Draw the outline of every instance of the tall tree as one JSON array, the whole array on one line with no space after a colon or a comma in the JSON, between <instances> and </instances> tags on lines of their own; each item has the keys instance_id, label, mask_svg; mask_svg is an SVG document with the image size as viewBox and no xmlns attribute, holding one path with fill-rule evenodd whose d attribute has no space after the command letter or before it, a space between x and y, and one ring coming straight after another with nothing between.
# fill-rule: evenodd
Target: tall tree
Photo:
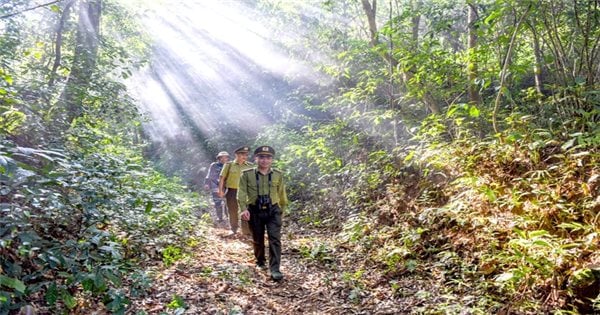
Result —
<instances>
[{"instance_id":1,"label":"tall tree","mask_svg":"<svg viewBox=\"0 0 600 315\"><path fill-rule=\"evenodd\" d=\"M82 0L79 4L78 25L73 63L71 69L65 88L61 96L61 100L67 111L67 122L69 123L81 115L83 111L82 104L83 96L89 84L96 65L99 42L99 31L102 0Z\"/></svg>"},{"instance_id":2,"label":"tall tree","mask_svg":"<svg viewBox=\"0 0 600 315\"><path fill-rule=\"evenodd\" d=\"M377 0L373 0L372 3L367 0L362 0L363 8L367 16L369 28L371 45L374 46L378 44L378 31L376 23L376 18Z\"/></svg>"},{"instance_id":3,"label":"tall tree","mask_svg":"<svg viewBox=\"0 0 600 315\"><path fill-rule=\"evenodd\" d=\"M477 43L477 28L476 24L477 18L477 9L472 1L468 1L468 60L469 60L467 68L468 80L469 81L468 86L469 102L478 105L482 102L480 96L476 83L478 68L476 53Z\"/></svg>"},{"instance_id":4,"label":"tall tree","mask_svg":"<svg viewBox=\"0 0 600 315\"><path fill-rule=\"evenodd\" d=\"M52 69L51 68L50 78L48 84L50 86L54 85L56 77L56 73L61 63L62 55L63 31L66 21L70 14L71 8L76 0L69 0L65 5L62 11L61 17L56 28L55 53L55 57Z\"/></svg>"}]
</instances>

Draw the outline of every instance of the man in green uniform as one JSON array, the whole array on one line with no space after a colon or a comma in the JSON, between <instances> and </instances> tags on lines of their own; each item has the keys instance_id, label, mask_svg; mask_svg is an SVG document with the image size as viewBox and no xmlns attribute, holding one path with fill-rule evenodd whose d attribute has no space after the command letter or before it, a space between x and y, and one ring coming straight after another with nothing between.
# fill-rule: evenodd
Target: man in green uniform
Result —
<instances>
[{"instance_id":1,"label":"man in green uniform","mask_svg":"<svg viewBox=\"0 0 600 315\"><path fill-rule=\"evenodd\" d=\"M236 197L239 184L239 181L242 171L252 168L253 164L247 161L249 151L249 147L243 146L235 150L235 159L225 164L220 174L219 185L219 190L218 194L222 199L225 195L229 216L230 226L234 236L236 234L239 226L238 205ZM247 222L242 222L242 230L243 234L250 235L251 233Z\"/></svg>"},{"instance_id":2,"label":"man in green uniform","mask_svg":"<svg viewBox=\"0 0 600 315\"><path fill-rule=\"evenodd\" d=\"M275 151L271 146L260 146L254 152L257 167L242 172L237 193L237 198L241 211L241 220L249 221L253 237L253 248L257 266L261 268L266 268L264 235L266 227L269 244L269 267L272 279L276 281L283 279L283 275L280 271L281 253L281 238L282 212L288 203L282 172L271 168Z\"/></svg>"}]
</instances>

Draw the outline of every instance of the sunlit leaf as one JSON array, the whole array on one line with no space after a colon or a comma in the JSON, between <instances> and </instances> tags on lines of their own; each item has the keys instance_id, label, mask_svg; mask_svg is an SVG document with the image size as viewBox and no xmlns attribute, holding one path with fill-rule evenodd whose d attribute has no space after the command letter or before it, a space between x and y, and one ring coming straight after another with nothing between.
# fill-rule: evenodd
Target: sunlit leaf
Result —
<instances>
[{"instance_id":1,"label":"sunlit leaf","mask_svg":"<svg viewBox=\"0 0 600 315\"><path fill-rule=\"evenodd\" d=\"M573 147L574 143L575 145L576 138L571 138L561 146L561 149L565 151L572 147Z\"/></svg>"},{"instance_id":2,"label":"sunlit leaf","mask_svg":"<svg viewBox=\"0 0 600 315\"><path fill-rule=\"evenodd\" d=\"M496 275L495 281L498 282L506 282L511 280L514 278L514 274L511 272L505 272L507 273L503 273L497 276Z\"/></svg>"},{"instance_id":3,"label":"sunlit leaf","mask_svg":"<svg viewBox=\"0 0 600 315\"><path fill-rule=\"evenodd\" d=\"M528 234L530 238L534 238L547 235L549 234L549 232L545 230L536 230L534 231L530 231Z\"/></svg>"},{"instance_id":4,"label":"sunlit leaf","mask_svg":"<svg viewBox=\"0 0 600 315\"><path fill-rule=\"evenodd\" d=\"M480 113L479 109L475 106L471 106L469 109L469 116L475 118L479 117Z\"/></svg>"}]
</instances>

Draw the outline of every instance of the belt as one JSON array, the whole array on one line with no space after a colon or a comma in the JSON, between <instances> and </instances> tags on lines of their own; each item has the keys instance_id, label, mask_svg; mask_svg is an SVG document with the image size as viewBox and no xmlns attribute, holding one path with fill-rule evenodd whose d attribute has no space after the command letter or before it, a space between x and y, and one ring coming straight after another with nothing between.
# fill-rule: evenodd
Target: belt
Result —
<instances>
[{"instance_id":1,"label":"belt","mask_svg":"<svg viewBox=\"0 0 600 315\"><path fill-rule=\"evenodd\" d=\"M258 205L254 204L251 204L249 205L258 210L268 210L268 206L264 206L260 208L259 209ZM278 204L273 204L272 203L271 208L278 207Z\"/></svg>"}]
</instances>

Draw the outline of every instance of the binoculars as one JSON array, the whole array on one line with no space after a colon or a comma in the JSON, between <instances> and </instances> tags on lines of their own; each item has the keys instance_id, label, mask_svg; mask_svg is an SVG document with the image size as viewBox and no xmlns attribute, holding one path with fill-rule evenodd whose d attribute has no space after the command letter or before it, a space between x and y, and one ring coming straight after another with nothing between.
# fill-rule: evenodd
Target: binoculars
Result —
<instances>
[{"instance_id":1,"label":"binoculars","mask_svg":"<svg viewBox=\"0 0 600 315\"><path fill-rule=\"evenodd\" d=\"M257 201L258 208L262 210L266 210L270 211L271 209L271 200L269 195L259 195Z\"/></svg>"}]
</instances>

